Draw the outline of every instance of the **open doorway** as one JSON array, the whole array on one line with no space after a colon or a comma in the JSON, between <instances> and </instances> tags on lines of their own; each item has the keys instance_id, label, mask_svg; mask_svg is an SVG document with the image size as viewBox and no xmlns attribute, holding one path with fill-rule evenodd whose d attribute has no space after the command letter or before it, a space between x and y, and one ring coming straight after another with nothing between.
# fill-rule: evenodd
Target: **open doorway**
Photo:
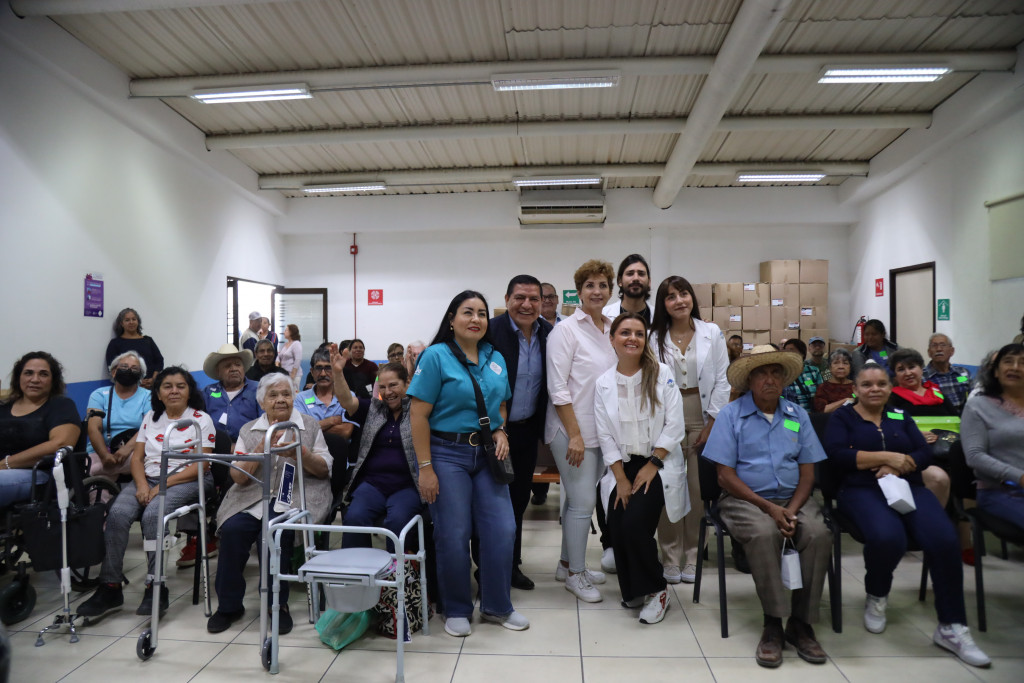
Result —
<instances>
[{"instance_id":1,"label":"open doorway","mask_svg":"<svg viewBox=\"0 0 1024 683\"><path fill-rule=\"evenodd\" d=\"M273 318L273 292L283 286L228 276L227 281L227 300L226 341L237 346L241 333L248 324L248 317L251 312L255 311L260 313L262 317Z\"/></svg>"},{"instance_id":2,"label":"open doorway","mask_svg":"<svg viewBox=\"0 0 1024 683\"><path fill-rule=\"evenodd\" d=\"M915 348L923 353L927 349L929 336L935 331L935 262L931 262L890 270L890 338L900 346Z\"/></svg>"}]
</instances>

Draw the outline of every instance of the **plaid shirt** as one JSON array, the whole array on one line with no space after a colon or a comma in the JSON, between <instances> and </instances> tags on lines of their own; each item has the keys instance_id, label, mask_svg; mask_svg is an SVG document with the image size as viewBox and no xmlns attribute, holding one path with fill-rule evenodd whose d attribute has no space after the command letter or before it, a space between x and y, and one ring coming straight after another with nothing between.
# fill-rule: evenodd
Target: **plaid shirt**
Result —
<instances>
[{"instance_id":1,"label":"plaid shirt","mask_svg":"<svg viewBox=\"0 0 1024 683\"><path fill-rule=\"evenodd\" d=\"M958 412L962 410L971 388L971 377L969 371L961 366L950 365L950 372L942 373L937 372L930 361L923 371L923 379L935 383L940 387L940 391L945 395Z\"/></svg>"},{"instance_id":2,"label":"plaid shirt","mask_svg":"<svg viewBox=\"0 0 1024 683\"><path fill-rule=\"evenodd\" d=\"M797 379L783 390L783 396L787 399L800 405L808 411L813 410L813 400L818 387L823 381L821 373L818 368L809 361L805 361L803 370Z\"/></svg>"}]
</instances>

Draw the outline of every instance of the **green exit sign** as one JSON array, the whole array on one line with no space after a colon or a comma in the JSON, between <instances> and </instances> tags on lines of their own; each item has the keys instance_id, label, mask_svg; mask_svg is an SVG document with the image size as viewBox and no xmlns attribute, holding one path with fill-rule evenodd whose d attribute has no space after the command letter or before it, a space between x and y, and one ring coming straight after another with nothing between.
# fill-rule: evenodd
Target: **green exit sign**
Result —
<instances>
[{"instance_id":1,"label":"green exit sign","mask_svg":"<svg viewBox=\"0 0 1024 683\"><path fill-rule=\"evenodd\" d=\"M563 290L563 304L569 304L578 305L579 303L578 290Z\"/></svg>"},{"instance_id":2,"label":"green exit sign","mask_svg":"<svg viewBox=\"0 0 1024 683\"><path fill-rule=\"evenodd\" d=\"M942 321L950 321L950 299L937 299L937 320Z\"/></svg>"}]
</instances>

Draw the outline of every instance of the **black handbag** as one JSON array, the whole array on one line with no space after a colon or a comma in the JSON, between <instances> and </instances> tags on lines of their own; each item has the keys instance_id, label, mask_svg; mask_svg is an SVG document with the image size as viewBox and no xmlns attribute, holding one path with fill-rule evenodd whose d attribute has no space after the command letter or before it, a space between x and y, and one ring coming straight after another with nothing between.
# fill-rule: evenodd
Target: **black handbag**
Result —
<instances>
[{"instance_id":1,"label":"black handbag","mask_svg":"<svg viewBox=\"0 0 1024 683\"><path fill-rule=\"evenodd\" d=\"M514 481L515 475L510 456L500 461L496 456L496 447L494 443L489 418L481 390L469 367L469 362L462 350L454 341L448 341L448 346L457 359L465 366L473 385L479 419L481 445L484 450L491 472L497 483L507 485Z\"/></svg>"},{"instance_id":2,"label":"black handbag","mask_svg":"<svg viewBox=\"0 0 1024 683\"><path fill-rule=\"evenodd\" d=\"M953 431L942 429L931 429L932 433L936 435L937 439L931 446L933 461L942 468L948 469L950 461L950 452L952 448L960 439L960 435Z\"/></svg>"}]
</instances>

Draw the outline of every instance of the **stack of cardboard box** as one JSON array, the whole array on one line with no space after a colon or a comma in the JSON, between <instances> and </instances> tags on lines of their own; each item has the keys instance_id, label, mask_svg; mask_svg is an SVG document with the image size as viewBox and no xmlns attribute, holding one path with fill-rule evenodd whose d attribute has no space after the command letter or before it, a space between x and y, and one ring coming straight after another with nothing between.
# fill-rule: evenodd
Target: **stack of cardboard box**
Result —
<instances>
[{"instance_id":1,"label":"stack of cardboard box","mask_svg":"<svg viewBox=\"0 0 1024 683\"><path fill-rule=\"evenodd\" d=\"M787 339L797 337L806 342L816 335L828 340L828 260L775 260L762 262L760 266L761 279L770 282L771 325L770 332L770 342L780 345Z\"/></svg>"},{"instance_id":2,"label":"stack of cardboard box","mask_svg":"<svg viewBox=\"0 0 1024 683\"><path fill-rule=\"evenodd\" d=\"M770 288L767 284L759 282L717 283L713 285L713 299L714 303L712 319L723 331L727 337L739 333L743 337L745 346L748 350L754 346L768 342L771 318L770 313Z\"/></svg>"}]
</instances>

